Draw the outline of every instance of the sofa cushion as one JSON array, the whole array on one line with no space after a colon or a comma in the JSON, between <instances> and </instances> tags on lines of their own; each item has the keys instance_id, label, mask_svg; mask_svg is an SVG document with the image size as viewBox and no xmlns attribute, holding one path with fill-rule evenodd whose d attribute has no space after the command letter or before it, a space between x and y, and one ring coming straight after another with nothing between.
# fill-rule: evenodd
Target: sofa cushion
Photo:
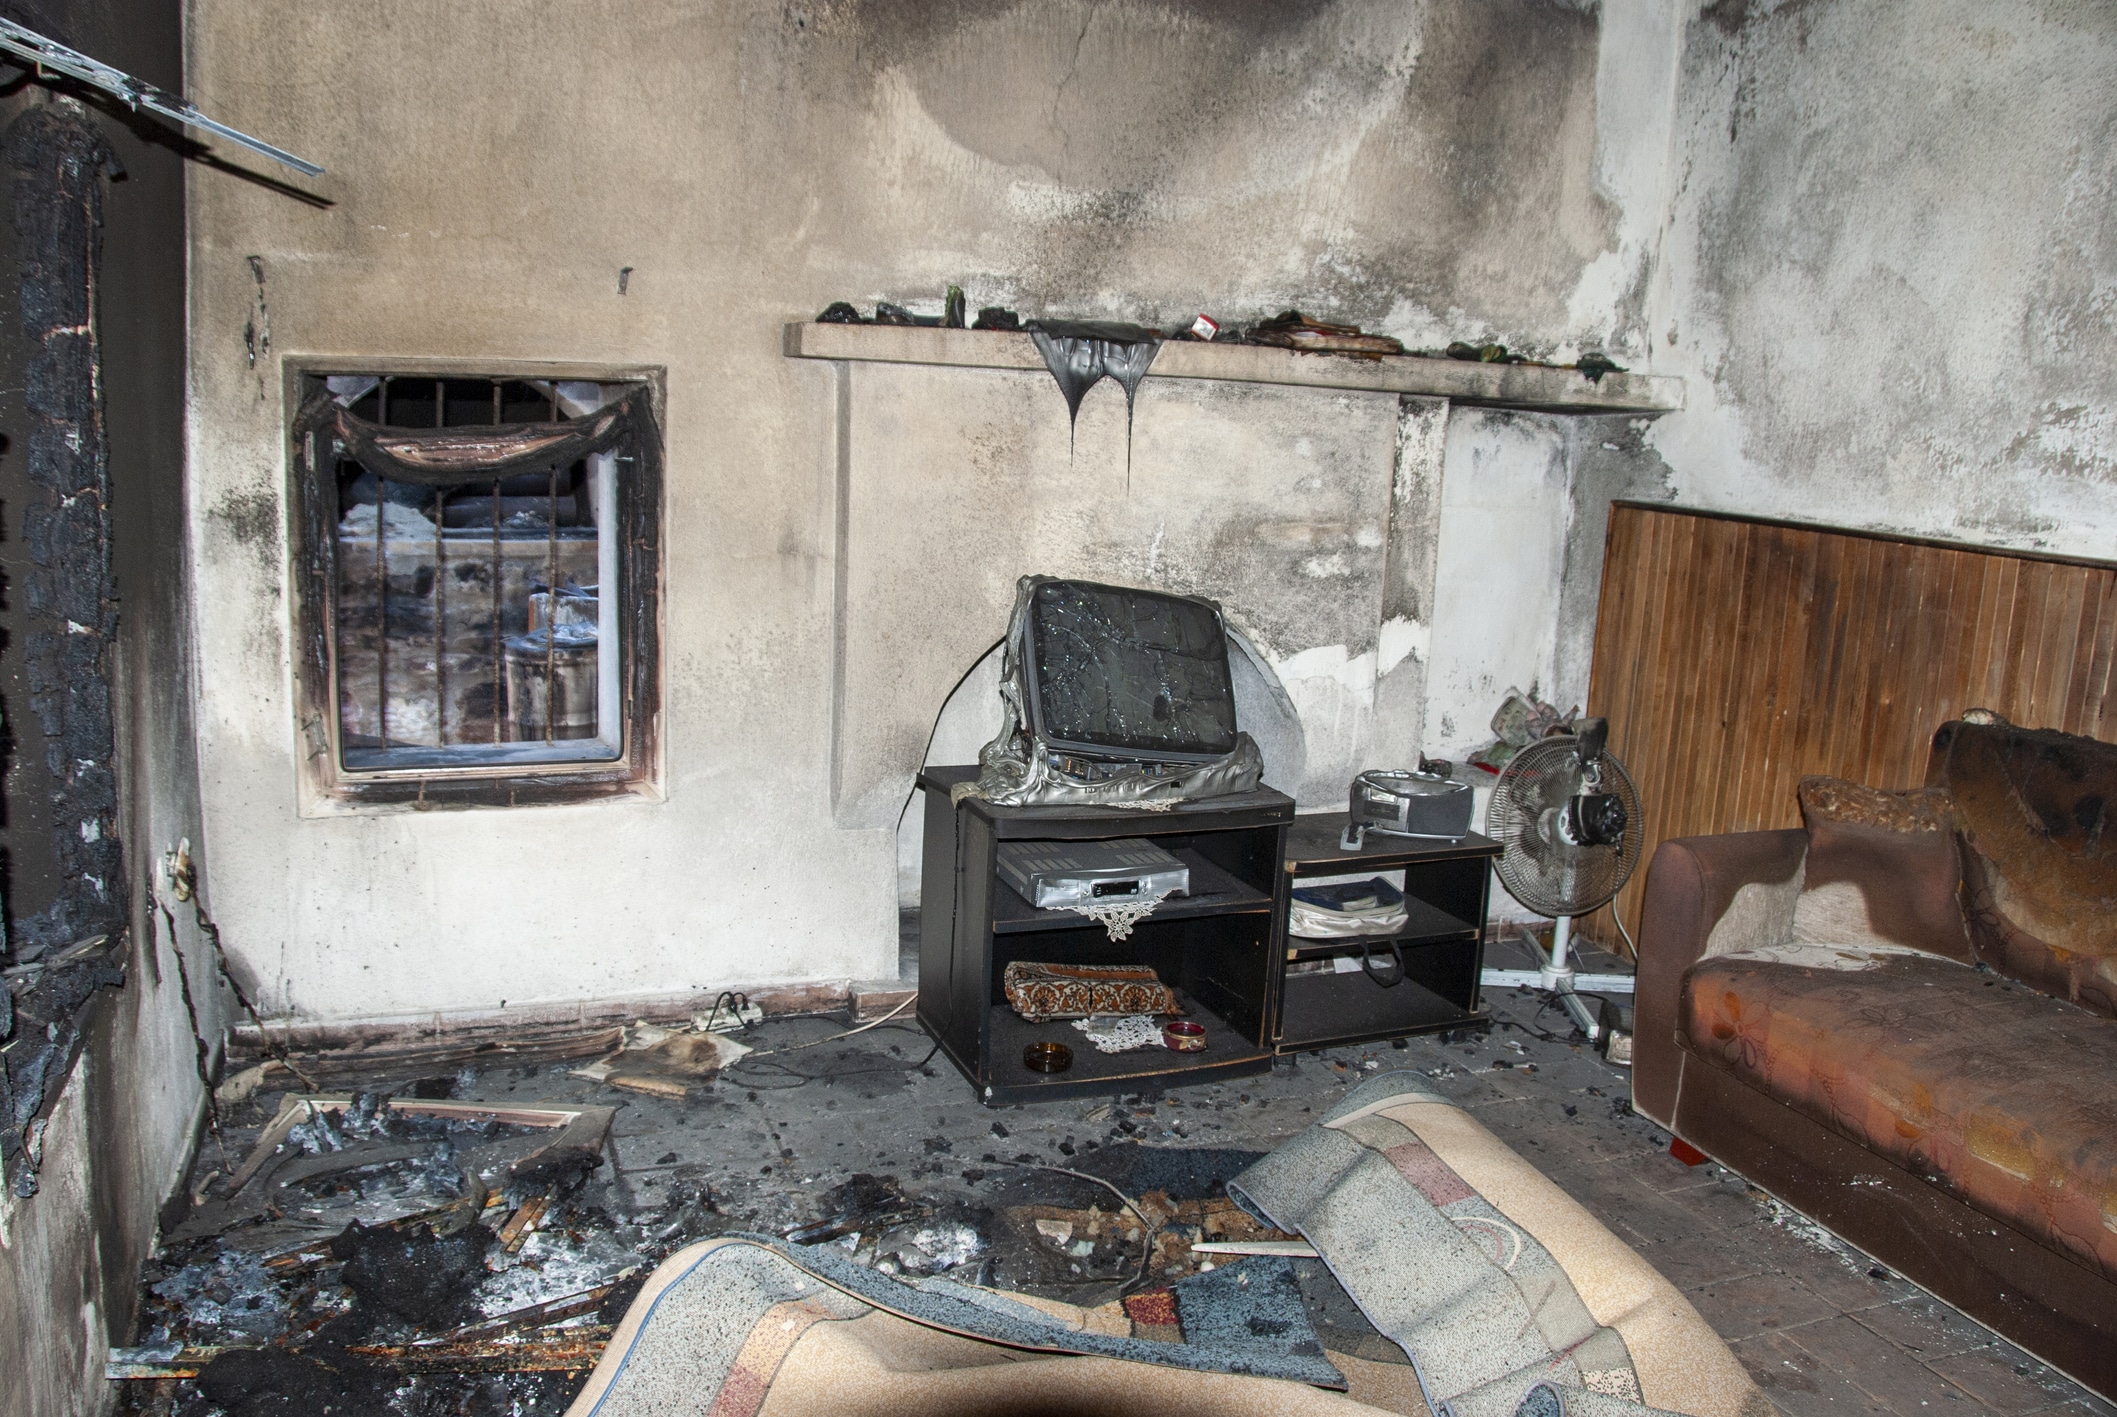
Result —
<instances>
[{"instance_id":1,"label":"sofa cushion","mask_svg":"<svg viewBox=\"0 0 2117 1417\"><path fill-rule=\"evenodd\" d=\"M1790 945L1700 960L1684 977L1677 1037L1694 1061L1711 1065L1908 1170L1934 1181L1966 1203L2117 1279L2117 1025L1985 971L1903 948Z\"/></svg>"},{"instance_id":2,"label":"sofa cushion","mask_svg":"<svg viewBox=\"0 0 2117 1417\"><path fill-rule=\"evenodd\" d=\"M1929 765L1929 785L1947 788L1956 805L1962 845L1965 909L1976 956L2008 976L2107 1016L2117 1017L2117 745L2055 731L2020 729L1982 710L1974 720L1945 723L1935 734Z\"/></svg>"},{"instance_id":3,"label":"sofa cushion","mask_svg":"<svg viewBox=\"0 0 2117 1417\"><path fill-rule=\"evenodd\" d=\"M1959 899L1961 868L1954 835L1954 805L1944 790L1884 791L1834 777L1810 776L1796 789L1809 840L1802 887L1793 913L1792 936L1797 941L1830 944L1892 944L1923 950L1968 963L1974 958Z\"/></svg>"}]
</instances>

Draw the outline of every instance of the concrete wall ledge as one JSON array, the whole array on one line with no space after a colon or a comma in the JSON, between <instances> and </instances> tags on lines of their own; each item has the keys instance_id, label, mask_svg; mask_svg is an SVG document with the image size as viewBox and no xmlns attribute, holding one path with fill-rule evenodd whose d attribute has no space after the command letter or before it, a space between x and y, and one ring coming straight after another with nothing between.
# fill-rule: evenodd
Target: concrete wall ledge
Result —
<instances>
[{"instance_id":1,"label":"concrete wall ledge","mask_svg":"<svg viewBox=\"0 0 2117 1417\"><path fill-rule=\"evenodd\" d=\"M1575 370L1412 356L1362 357L1298 352L1261 345L1175 341L1164 345L1147 377L1220 380L1405 394L1446 399L1459 404L1555 413L1658 415L1683 409L1685 387L1680 377L1615 372L1594 383ZM1028 334L912 326L849 325L797 322L785 326L785 354L793 358L1041 371L1045 365Z\"/></svg>"}]
</instances>

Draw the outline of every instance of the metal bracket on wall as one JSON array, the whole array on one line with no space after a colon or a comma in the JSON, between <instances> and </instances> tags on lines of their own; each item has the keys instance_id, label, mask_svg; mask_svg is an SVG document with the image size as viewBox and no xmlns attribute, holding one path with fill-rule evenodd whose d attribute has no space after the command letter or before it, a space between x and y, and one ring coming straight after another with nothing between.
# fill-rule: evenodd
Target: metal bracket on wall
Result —
<instances>
[{"instance_id":1,"label":"metal bracket on wall","mask_svg":"<svg viewBox=\"0 0 2117 1417\"><path fill-rule=\"evenodd\" d=\"M143 108L164 118L218 135L313 178L323 174L323 168L208 117L189 102L4 18L0 18L0 48L29 61L40 72L48 69L82 81L110 93L135 110Z\"/></svg>"}]
</instances>

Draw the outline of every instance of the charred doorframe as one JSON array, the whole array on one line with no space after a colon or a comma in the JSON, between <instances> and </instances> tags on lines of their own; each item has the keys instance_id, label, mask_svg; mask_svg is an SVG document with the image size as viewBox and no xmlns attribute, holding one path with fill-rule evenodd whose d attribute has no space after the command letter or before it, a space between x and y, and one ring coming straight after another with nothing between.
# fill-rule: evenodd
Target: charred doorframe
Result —
<instances>
[{"instance_id":1,"label":"charred doorframe","mask_svg":"<svg viewBox=\"0 0 2117 1417\"><path fill-rule=\"evenodd\" d=\"M288 356L282 362L284 406L288 412L286 508L296 648L294 678L300 807L304 816L333 815L346 810L500 807L576 803L614 797L660 798L662 777L662 612L665 427L665 371L659 367L350 356ZM631 477L620 481L618 501L620 548L619 623L624 723L623 754L616 762L458 767L369 773L349 772L342 767L334 632L336 496L324 497L324 474L309 463L309 451L295 426L306 379L354 371L400 378L544 380L642 384L648 389L653 418Z\"/></svg>"}]
</instances>

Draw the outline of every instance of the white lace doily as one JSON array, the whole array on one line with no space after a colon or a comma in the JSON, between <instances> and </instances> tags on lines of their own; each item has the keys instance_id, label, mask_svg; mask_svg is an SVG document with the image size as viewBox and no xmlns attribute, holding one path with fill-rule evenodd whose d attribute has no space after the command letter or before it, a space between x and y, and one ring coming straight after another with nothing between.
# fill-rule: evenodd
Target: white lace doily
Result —
<instances>
[{"instance_id":1,"label":"white lace doily","mask_svg":"<svg viewBox=\"0 0 2117 1417\"><path fill-rule=\"evenodd\" d=\"M1148 1015L1103 1015L1073 1020L1073 1027L1085 1035L1098 1051L1105 1053L1118 1053L1163 1046L1160 1020Z\"/></svg>"},{"instance_id":2,"label":"white lace doily","mask_svg":"<svg viewBox=\"0 0 2117 1417\"><path fill-rule=\"evenodd\" d=\"M1135 924L1153 912L1170 892L1166 890L1149 896L1071 905L1066 908L1101 923L1112 941L1121 941L1129 937Z\"/></svg>"}]
</instances>

